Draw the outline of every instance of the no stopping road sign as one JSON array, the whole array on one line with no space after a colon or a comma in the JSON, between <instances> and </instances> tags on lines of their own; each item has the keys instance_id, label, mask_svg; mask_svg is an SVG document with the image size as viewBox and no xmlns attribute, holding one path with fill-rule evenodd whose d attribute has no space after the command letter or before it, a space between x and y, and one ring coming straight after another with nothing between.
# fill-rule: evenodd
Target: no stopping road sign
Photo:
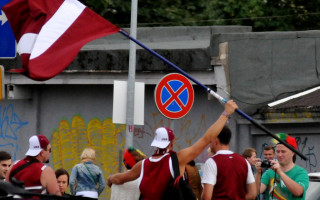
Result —
<instances>
[{"instance_id":1,"label":"no stopping road sign","mask_svg":"<svg viewBox=\"0 0 320 200\"><path fill-rule=\"evenodd\" d=\"M168 118L173 119L177 119L182 117L186 115L190 110L193 104L194 100L194 93L193 88L189 80L184 76L180 74L176 73L172 73L167 75L160 80L155 89L155 101L158 108L161 113Z\"/></svg>"}]
</instances>

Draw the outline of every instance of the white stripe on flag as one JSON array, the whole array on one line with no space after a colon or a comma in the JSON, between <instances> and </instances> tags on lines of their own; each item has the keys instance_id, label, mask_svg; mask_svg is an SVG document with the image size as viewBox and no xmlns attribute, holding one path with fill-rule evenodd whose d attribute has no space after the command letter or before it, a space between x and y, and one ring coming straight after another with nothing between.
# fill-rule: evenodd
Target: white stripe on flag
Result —
<instances>
[{"instance_id":1,"label":"white stripe on flag","mask_svg":"<svg viewBox=\"0 0 320 200\"><path fill-rule=\"evenodd\" d=\"M82 12L86 7L82 4L80 3L76 0L65 0L63 3L56 12L50 19L42 28L40 32L34 47L31 54L30 59L34 59L42 54L54 44L60 37L76 20L80 15Z\"/></svg>"},{"instance_id":2,"label":"white stripe on flag","mask_svg":"<svg viewBox=\"0 0 320 200\"><path fill-rule=\"evenodd\" d=\"M17 50L19 54L30 54L33 48L35 42L37 38L38 34L32 33L26 33L28 34L24 34L20 39L17 46Z\"/></svg>"}]
</instances>

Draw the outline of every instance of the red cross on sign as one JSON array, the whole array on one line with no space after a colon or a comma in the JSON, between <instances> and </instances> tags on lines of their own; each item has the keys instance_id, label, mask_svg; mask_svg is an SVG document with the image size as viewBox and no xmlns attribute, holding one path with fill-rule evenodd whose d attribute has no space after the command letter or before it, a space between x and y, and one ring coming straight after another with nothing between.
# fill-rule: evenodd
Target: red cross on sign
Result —
<instances>
[{"instance_id":1,"label":"red cross on sign","mask_svg":"<svg viewBox=\"0 0 320 200\"><path fill-rule=\"evenodd\" d=\"M177 119L182 117L186 115L190 110L193 104L194 100L194 93L193 88L189 80L184 76L180 74L176 73L172 73L167 75L160 80L155 89L155 101L158 108L161 113L168 118L173 119Z\"/></svg>"}]
</instances>

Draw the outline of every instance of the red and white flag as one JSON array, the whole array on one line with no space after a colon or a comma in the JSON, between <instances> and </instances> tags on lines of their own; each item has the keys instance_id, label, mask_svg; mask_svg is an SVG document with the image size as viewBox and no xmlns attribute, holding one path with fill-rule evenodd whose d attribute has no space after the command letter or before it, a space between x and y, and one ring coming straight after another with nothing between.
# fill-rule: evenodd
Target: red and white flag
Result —
<instances>
[{"instance_id":1,"label":"red and white flag","mask_svg":"<svg viewBox=\"0 0 320 200\"><path fill-rule=\"evenodd\" d=\"M13 0L2 8L6 15L16 38L18 45L18 51L21 57L23 68L10 70L22 73L32 79L41 81L49 79L55 76L64 70L73 60L77 55L81 48L87 43L101 37L118 32L120 28L114 25L97 14L76 0Z\"/></svg>"}]
</instances>

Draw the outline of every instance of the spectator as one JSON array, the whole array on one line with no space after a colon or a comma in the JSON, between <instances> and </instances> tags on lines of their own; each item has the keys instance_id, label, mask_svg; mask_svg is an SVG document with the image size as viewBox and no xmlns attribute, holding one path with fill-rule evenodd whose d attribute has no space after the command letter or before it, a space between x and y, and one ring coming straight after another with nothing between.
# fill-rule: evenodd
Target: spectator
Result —
<instances>
[{"instance_id":1,"label":"spectator","mask_svg":"<svg viewBox=\"0 0 320 200\"><path fill-rule=\"evenodd\" d=\"M131 181L125 183L121 185L115 185L117 184L112 185L111 190L111 200L120 200L118 199L125 200L138 200L140 196L140 192L138 186L138 179ZM134 147L129 147L129 148L125 150L123 162L128 171L129 170L132 169L133 166L140 161L146 158L146 156L138 149L132 148Z\"/></svg>"},{"instance_id":2,"label":"spectator","mask_svg":"<svg viewBox=\"0 0 320 200\"><path fill-rule=\"evenodd\" d=\"M85 148L82 153L80 157L81 159L81 163L75 165L72 170L70 177L70 191L72 195L88 197L97 199L104 189L106 184L105 181L103 174L101 170L97 165L93 164L93 161L95 161L95 150L91 148Z\"/></svg>"},{"instance_id":3,"label":"spectator","mask_svg":"<svg viewBox=\"0 0 320 200\"><path fill-rule=\"evenodd\" d=\"M49 161L51 150L51 146L49 141L46 136L42 135L35 135L29 138L29 149L26 153L26 157L22 160L18 161L12 165L10 170L6 177L6 180L11 182L13 177L19 181L24 181L25 187L38 186L43 186L49 194L61 195L54 172L51 167L45 165L42 163L48 163Z\"/></svg>"},{"instance_id":4,"label":"spectator","mask_svg":"<svg viewBox=\"0 0 320 200\"><path fill-rule=\"evenodd\" d=\"M4 181L6 177L6 175L12 163L11 155L5 151L0 151L0 181Z\"/></svg>"},{"instance_id":5,"label":"spectator","mask_svg":"<svg viewBox=\"0 0 320 200\"><path fill-rule=\"evenodd\" d=\"M264 159L270 160L270 161L275 159L275 152L274 147L273 147L269 145L268 145L264 147L264 149L263 153Z\"/></svg>"},{"instance_id":6,"label":"spectator","mask_svg":"<svg viewBox=\"0 0 320 200\"><path fill-rule=\"evenodd\" d=\"M189 183L190 187L191 187L194 194L195 194L196 198L200 200L201 196L202 190L201 178L197 167L195 165L195 161L193 160L186 165L186 170L187 176Z\"/></svg>"},{"instance_id":7,"label":"spectator","mask_svg":"<svg viewBox=\"0 0 320 200\"><path fill-rule=\"evenodd\" d=\"M59 187L60 193L61 191L62 196L68 196L70 195L66 193L67 187L68 189L69 181L69 174L65 169L61 168L55 171L55 176L56 174L57 182Z\"/></svg>"},{"instance_id":8,"label":"spectator","mask_svg":"<svg viewBox=\"0 0 320 200\"><path fill-rule=\"evenodd\" d=\"M242 156L247 159L251 166L251 168L254 175L256 172L255 163L256 165L257 161L261 160L256 157L257 153L256 155L256 150L252 148L247 148L243 151Z\"/></svg>"},{"instance_id":9,"label":"spectator","mask_svg":"<svg viewBox=\"0 0 320 200\"><path fill-rule=\"evenodd\" d=\"M202 196L202 200L221 199L256 199L256 188L254 176L253 176L250 165L247 160L240 155L229 150L229 146L232 134L230 129L226 126L225 126L220 133L217 138L213 139L210 145L211 150L216 154L213 157L208 159L205 164L203 173L202 182L204 185Z\"/></svg>"},{"instance_id":10,"label":"spectator","mask_svg":"<svg viewBox=\"0 0 320 200\"><path fill-rule=\"evenodd\" d=\"M127 169L131 169L136 163L146 158L146 155L143 153L138 149L132 148L134 147L129 147L129 148L125 150L123 162L125 166Z\"/></svg>"},{"instance_id":11,"label":"spectator","mask_svg":"<svg viewBox=\"0 0 320 200\"><path fill-rule=\"evenodd\" d=\"M271 145L266 145L265 147L264 145L263 155L264 159L269 161L274 160L275 160L275 151L274 147L270 146ZM267 197L263 194L260 194L260 195L259 199L261 200L265 200L266 198ZM265 167L262 170L262 174L269 168ZM256 163L256 164L257 165L259 162Z\"/></svg>"},{"instance_id":12,"label":"spectator","mask_svg":"<svg viewBox=\"0 0 320 200\"><path fill-rule=\"evenodd\" d=\"M263 193L266 195L266 199L280 199L301 200L305 200L305 194L308 188L309 184L309 178L306 170L299 166L295 164L295 153L288 148L284 145L279 142L276 146L277 161L271 159L272 166L261 176L261 161L256 164L257 169L257 173L255 178L259 193ZM279 138L285 141L290 145L297 149L297 144L295 139L286 134L280 134ZM261 185L260 182L260 177L261 179Z\"/></svg>"},{"instance_id":13,"label":"spectator","mask_svg":"<svg viewBox=\"0 0 320 200\"><path fill-rule=\"evenodd\" d=\"M120 184L137 179L140 175L140 182L139 187L141 194L141 199L144 200L148 199L157 200L161 200L171 180L173 180L174 175L170 169L171 163L172 163L170 154L173 153L174 135L173 131L170 129L165 127L156 128L154 140L151 145L157 148L154 154L149 158L138 163L129 171L112 175L108 179L108 184L109 188L113 184ZM232 113L238 106L231 100L225 104L225 110L214 124L212 124L203 136L194 144L187 148L180 150L177 154L181 176L183 176L186 164L198 156L206 147L210 142L213 139L218 135Z\"/></svg>"}]
</instances>

